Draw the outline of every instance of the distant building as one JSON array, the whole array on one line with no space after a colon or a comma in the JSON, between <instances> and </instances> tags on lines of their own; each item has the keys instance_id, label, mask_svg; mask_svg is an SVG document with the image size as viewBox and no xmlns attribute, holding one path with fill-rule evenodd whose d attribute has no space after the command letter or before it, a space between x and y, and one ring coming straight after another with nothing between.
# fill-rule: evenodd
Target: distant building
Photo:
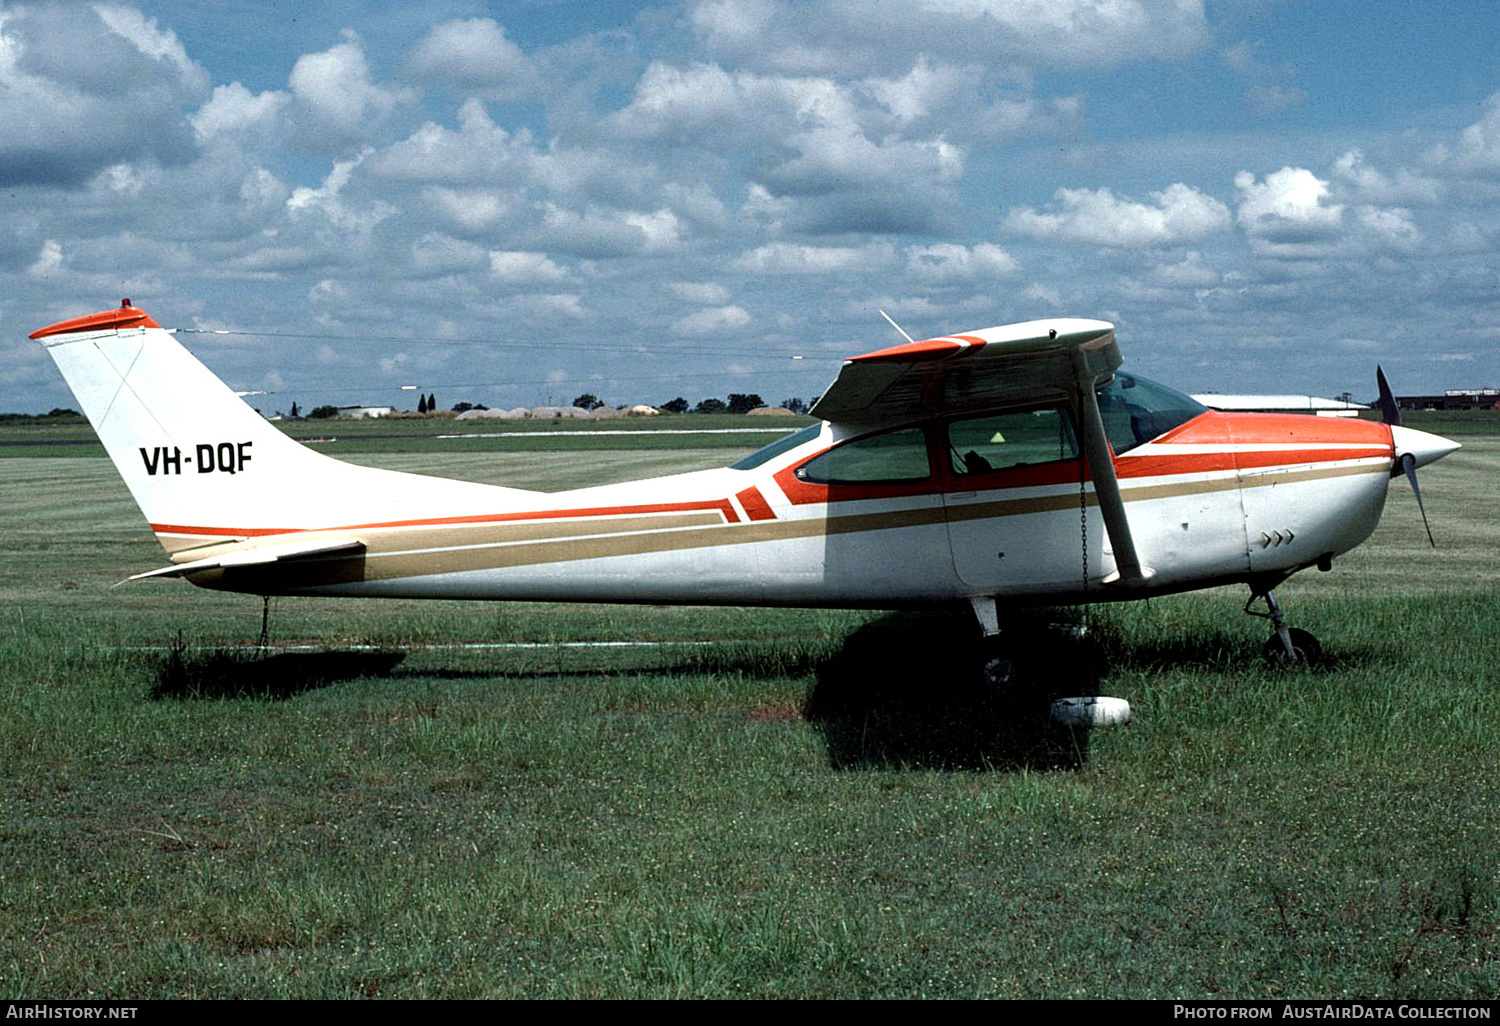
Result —
<instances>
[{"instance_id":1,"label":"distant building","mask_svg":"<svg viewBox=\"0 0 1500 1026\"><path fill-rule=\"evenodd\" d=\"M1355 417L1368 407L1361 404L1306 395L1230 395L1214 393L1194 394L1193 399L1213 409L1238 412L1284 412L1316 414L1320 416Z\"/></svg>"},{"instance_id":2,"label":"distant building","mask_svg":"<svg viewBox=\"0 0 1500 1026\"><path fill-rule=\"evenodd\" d=\"M394 408L389 406L349 406L338 408L337 417L344 419L372 419L389 416L394 412Z\"/></svg>"},{"instance_id":3,"label":"distant building","mask_svg":"<svg viewBox=\"0 0 1500 1026\"><path fill-rule=\"evenodd\" d=\"M1500 410L1500 389L1488 388L1487 389L1451 390L1435 395L1403 396L1395 397L1399 408L1413 410Z\"/></svg>"}]
</instances>

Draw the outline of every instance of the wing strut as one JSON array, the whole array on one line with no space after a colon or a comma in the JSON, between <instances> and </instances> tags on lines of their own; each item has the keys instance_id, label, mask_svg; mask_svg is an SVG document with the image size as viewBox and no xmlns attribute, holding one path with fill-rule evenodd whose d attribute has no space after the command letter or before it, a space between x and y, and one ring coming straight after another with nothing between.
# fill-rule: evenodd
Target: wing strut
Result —
<instances>
[{"instance_id":1,"label":"wing strut","mask_svg":"<svg viewBox=\"0 0 1500 1026\"><path fill-rule=\"evenodd\" d=\"M1105 431L1096 395L1097 375L1090 367L1087 352L1080 346L1071 349L1071 353L1083 426L1083 447L1089 466L1097 500L1115 558L1117 570L1104 578L1103 584L1130 587L1141 586L1155 574L1155 570L1142 564L1135 547L1114 467L1111 449Z\"/></svg>"}]
</instances>

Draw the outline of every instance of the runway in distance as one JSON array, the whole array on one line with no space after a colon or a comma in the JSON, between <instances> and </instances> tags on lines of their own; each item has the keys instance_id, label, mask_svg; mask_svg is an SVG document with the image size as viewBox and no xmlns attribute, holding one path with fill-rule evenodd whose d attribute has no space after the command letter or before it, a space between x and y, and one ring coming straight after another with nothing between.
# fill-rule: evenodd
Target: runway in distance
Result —
<instances>
[{"instance_id":1,"label":"runway in distance","mask_svg":"<svg viewBox=\"0 0 1500 1026\"><path fill-rule=\"evenodd\" d=\"M1404 427L1381 374L1383 422L1213 410L1171 389L1124 371L1113 327L1104 321L1054 318L910 342L852 357L810 412L821 419L724 468L551 493L464 482L346 464L307 448L265 421L148 315L127 300L117 309L56 323L30 335L48 349L168 556L170 564L130 579L184 577L198 586L253 594L897 609L967 603L987 638L1000 636L1007 608L1123 600L1242 583L1275 623L1266 654L1288 662L1317 657L1317 639L1287 626L1273 590L1293 573L1331 562L1366 539L1379 521L1391 478L1431 462L1460 447L1448 439Z\"/></svg>"}]
</instances>

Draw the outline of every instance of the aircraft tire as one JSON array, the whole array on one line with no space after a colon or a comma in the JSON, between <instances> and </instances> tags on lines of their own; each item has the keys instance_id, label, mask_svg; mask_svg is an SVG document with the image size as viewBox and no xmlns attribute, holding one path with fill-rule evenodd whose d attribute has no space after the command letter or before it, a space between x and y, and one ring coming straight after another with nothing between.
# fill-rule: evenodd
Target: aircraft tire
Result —
<instances>
[{"instance_id":1,"label":"aircraft tire","mask_svg":"<svg viewBox=\"0 0 1500 1026\"><path fill-rule=\"evenodd\" d=\"M979 678L984 686L1001 691L1010 691L1016 687L1022 676L1019 663L1011 646L997 640L986 641L981 650L979 664Z\"/></svg>"},{"instance_id":2,"label":"aircraft tire","mask_svg":"<svg viewBox=\"0 0 1500 1026\"><path fill-rule=\"evenodd\" d=\"M1293 654L1289 657L1278 635L1274 632L1263 646L1263 654L1268 661L1277 666L1309 666L1318 664L1322 658L1322 650L1320 642L1308 631L1298 628L1289 628L1288 632L1292 643Z\"/></svg>"}]
</instances>

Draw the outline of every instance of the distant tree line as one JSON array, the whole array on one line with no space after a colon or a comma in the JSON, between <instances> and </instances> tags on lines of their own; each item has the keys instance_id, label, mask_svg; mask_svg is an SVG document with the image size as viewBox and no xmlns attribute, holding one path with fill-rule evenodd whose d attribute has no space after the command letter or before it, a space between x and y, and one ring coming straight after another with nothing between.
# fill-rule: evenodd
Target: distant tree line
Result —
<instances>
[{"instance_id":1,"label":"distant tree line","mask_svg":"<svg viewBox=\"0 0 1500 1026\"><path fill-rule=\"evenodd\" d=\"M761 395L754 393L730 393L726 399L714 397L705 398L694 405L680 395L657 407L663 412L677 414L695 413L704 414L744 414L767 405ZM325 419L337 416L340 408L333 405L320 405L304 414L294 401L289 414L291 419ZM591 411L607 405L598 395L586 392L574 397L572 406ZM805 414L813 403L798 397L792 397L782 401L779 405L795 414ZM439 412L434 392L419 396L416 412L421 415ZM489 409L483 404L460 401L450 409L455 413ZM81 419L81 415L71 410L53 410L47 417L73 417ZM4 418L16 418L24 415L0 415Z\"/></svg>"},{"instance_id":2,"label":"distant tree line","mask_svg":"<svg viewBox=\"0 0 1500 1026\"><path fill-rule=\"evenodd\" d=\"M766 405L762 397L754 393L730 393L727 400L714 397L702 400L695 406L691 406L685 398L679 396L657 407L666 413L685 413L690 412L704 414L743 414Z\"/></svg>"},{"instance_id":3,"label":"distant tree line","mask_svg":"<svg viewBox=\"0 0 1500 1026\"><path fill-rule=\"evenodd\" d=\"M81 413L70 408L53 408L49 413L39 415L35 414L10 413L0 414L0 422L11 423L29 423L38 422L61 423L85 423L86 419Z\"/></svg>"}]
</instances>

